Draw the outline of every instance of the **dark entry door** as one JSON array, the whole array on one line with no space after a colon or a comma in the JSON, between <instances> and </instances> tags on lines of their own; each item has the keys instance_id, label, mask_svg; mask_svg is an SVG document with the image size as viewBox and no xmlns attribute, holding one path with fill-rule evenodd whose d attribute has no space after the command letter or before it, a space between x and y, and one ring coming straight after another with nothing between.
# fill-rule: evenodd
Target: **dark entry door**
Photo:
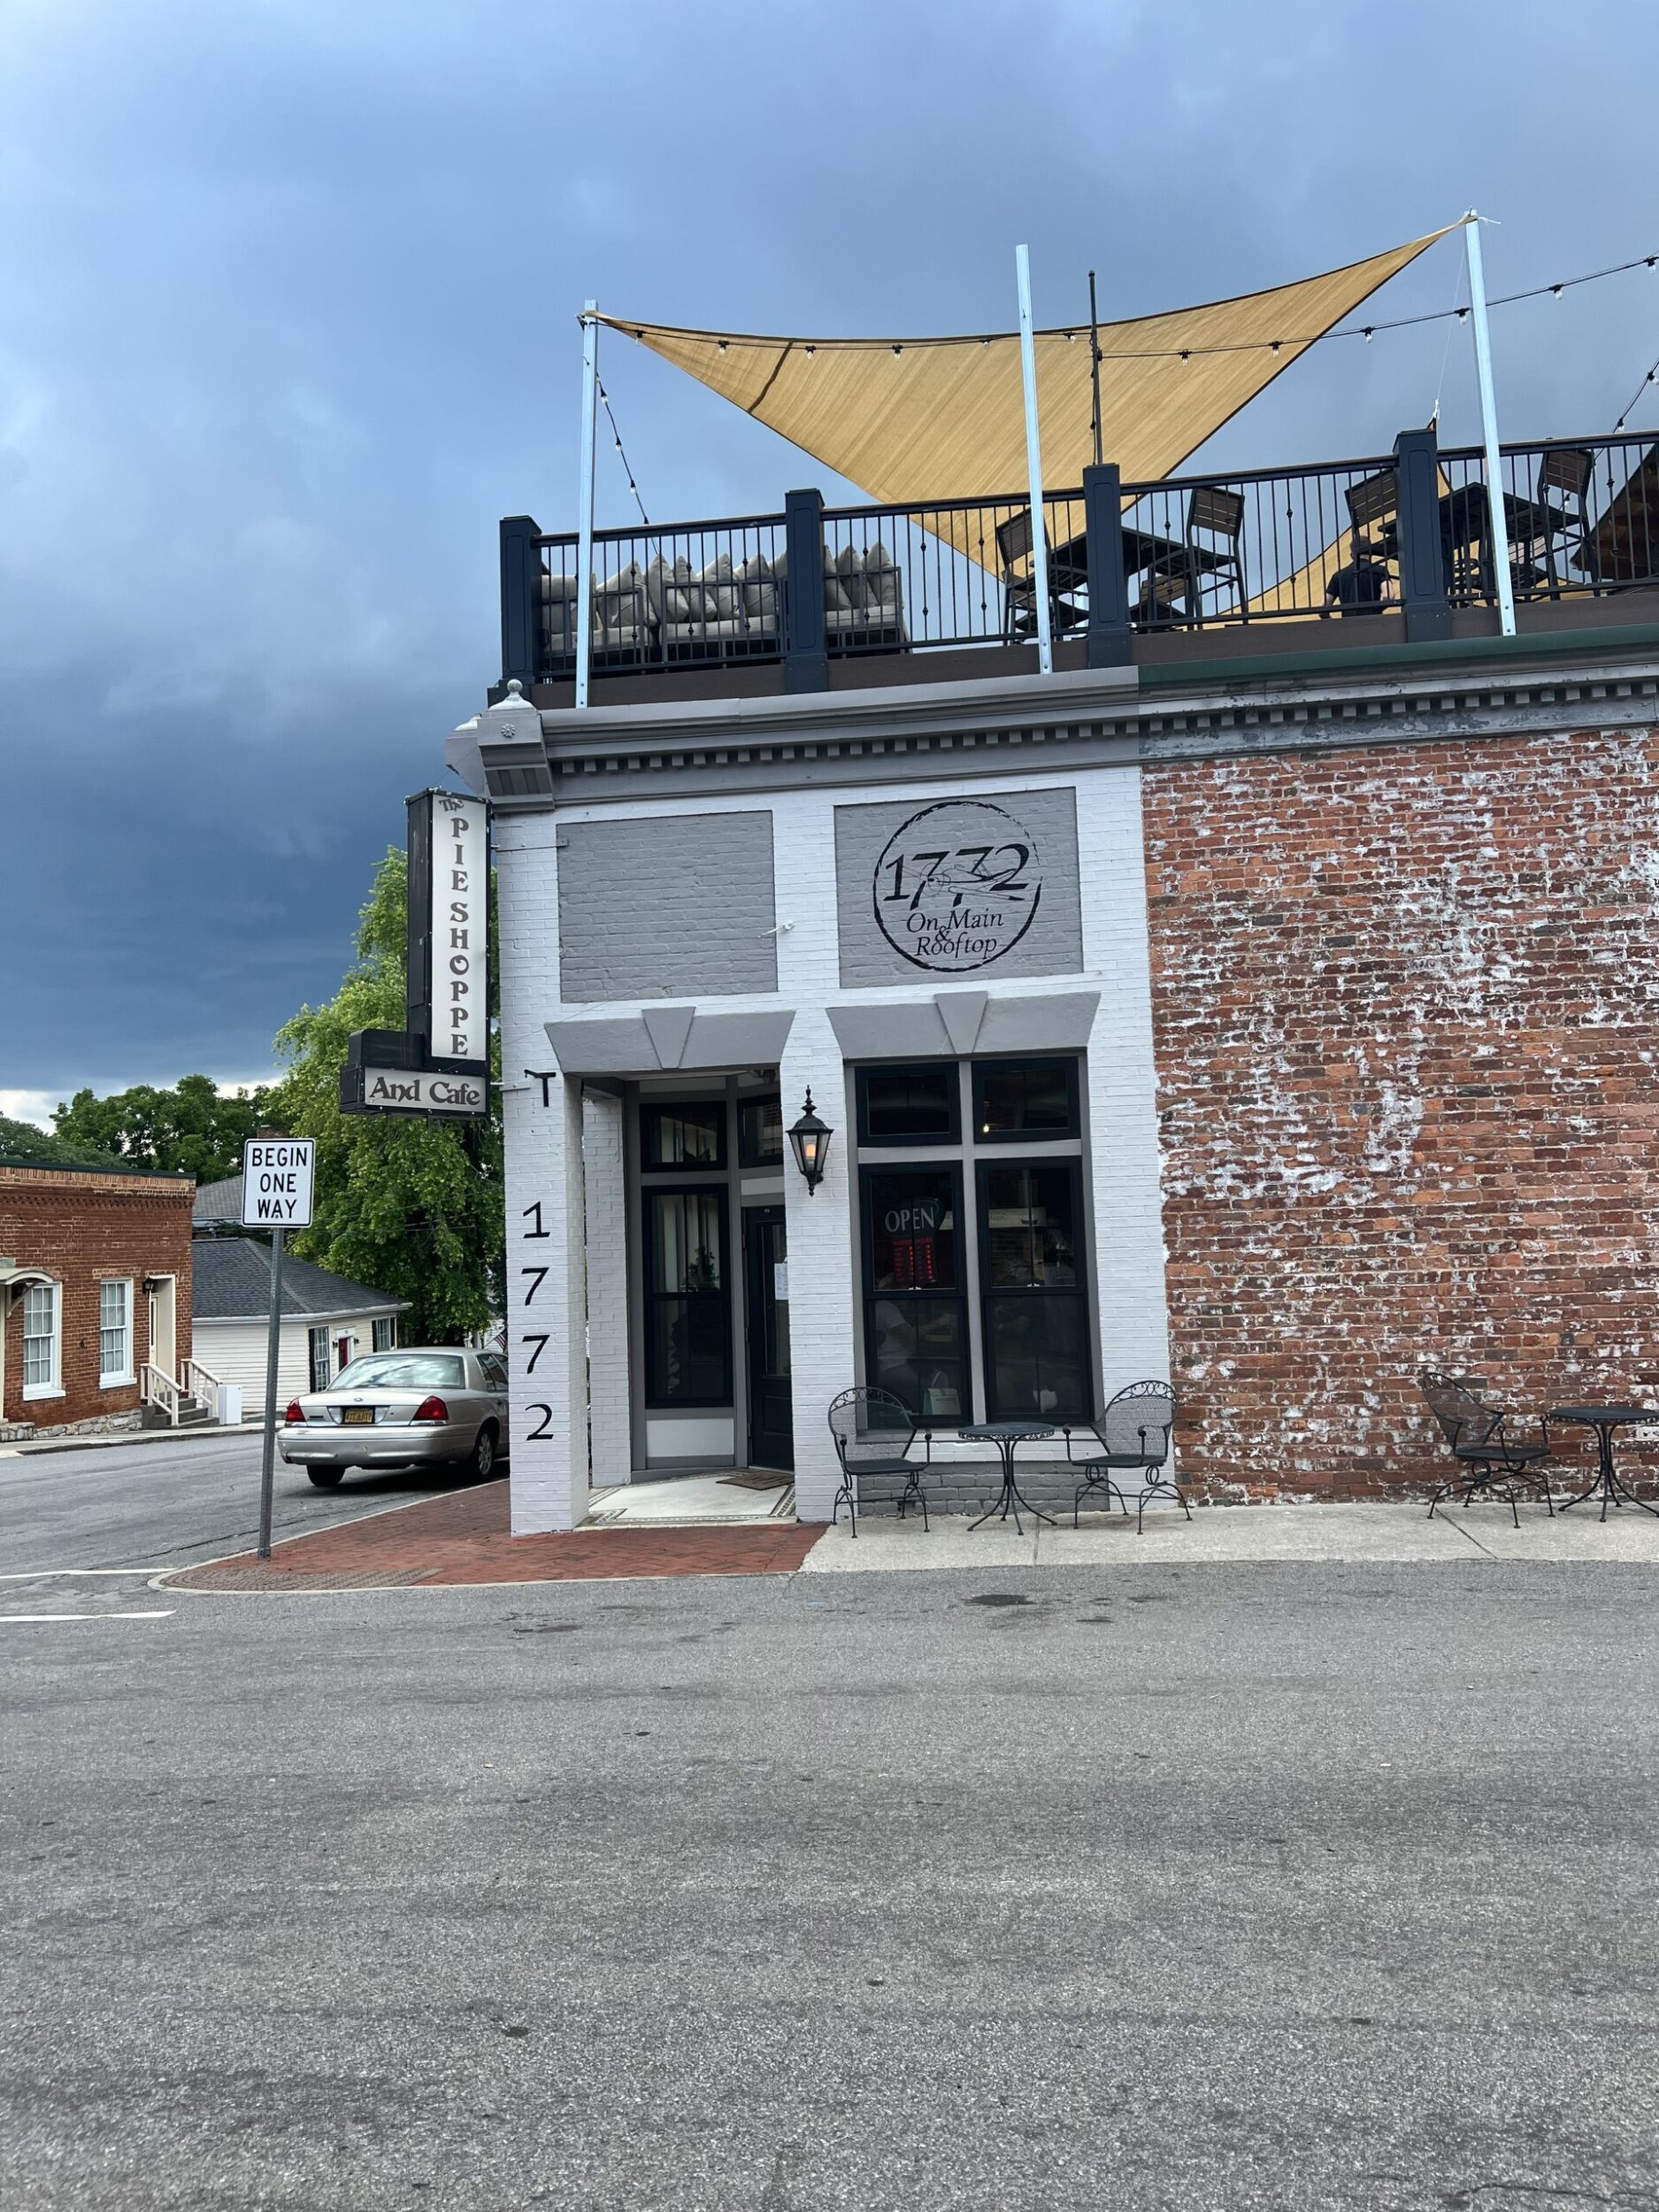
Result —
<instances>
[{"instance_id":1,"label":"dark entry door","mask_svg":"<svg viewBox=\"0 0 1659 2212\"><path fill-rule=\"evenodd\" d=\"M743 1225L749 1464L766 1468L794 1468L787 1251L784 1208L778 1206L744 1209Z\"/></svg>"}]
</instances>

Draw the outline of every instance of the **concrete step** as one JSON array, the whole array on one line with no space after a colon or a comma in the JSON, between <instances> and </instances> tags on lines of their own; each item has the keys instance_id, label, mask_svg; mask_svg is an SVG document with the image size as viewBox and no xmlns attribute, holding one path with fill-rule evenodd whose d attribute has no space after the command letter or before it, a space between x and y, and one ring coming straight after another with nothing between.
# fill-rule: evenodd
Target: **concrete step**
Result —
<instances>
[{"instance_id":1,"label":"concrete step","mask_svg":"<svg viewBox=\"0 0 1659 2212\"><path fill-rule=\"evenodd\" d=\"M148 1404L140 1408L140 1427L148 1432L176 1426L181 1428L197 1426L212 1422L213 1415L211 1409L194 1400L188 1402L181 1409L179 1422L175 1425L171 1422L165 1410L158 1406Z\"/></svg>"}]
</instances>

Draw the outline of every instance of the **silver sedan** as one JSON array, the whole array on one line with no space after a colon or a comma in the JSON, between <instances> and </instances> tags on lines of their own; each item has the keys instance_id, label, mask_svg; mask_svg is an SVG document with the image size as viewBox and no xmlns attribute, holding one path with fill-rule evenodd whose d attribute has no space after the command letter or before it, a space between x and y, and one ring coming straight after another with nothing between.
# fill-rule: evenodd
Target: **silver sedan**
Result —
<instances>
[{"instance_id":1,"label":"silver sedan","mask_svg":"<svg viewBox=\"0 0 1659 2212\"><path fill-rule=\"evenodd\" d=\"M504 1363L494 1353L448 1347L408 1348L359 1356L338 1374L326 1390L290 1401L277 1435L283 1461L305 1469L313 1485L332 1488L351 1467L382 1468L411 1463L457 1464L479 1481L488 1479L508 1449L508 1378Z\"/></svg>"}]
</instances>

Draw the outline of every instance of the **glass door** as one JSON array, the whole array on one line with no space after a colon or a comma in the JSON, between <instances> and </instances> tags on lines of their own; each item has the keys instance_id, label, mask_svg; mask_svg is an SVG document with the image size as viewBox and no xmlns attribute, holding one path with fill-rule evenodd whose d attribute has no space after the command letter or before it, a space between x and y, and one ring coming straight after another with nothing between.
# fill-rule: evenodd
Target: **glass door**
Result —
<instances>
[{"instance_id":1,"label":"glass door","mask_svg":"<svg viewBox=\"0 0 1659 2212\"><path fill-rule=\"evenodd\" d=\"M772 1206L746 1208L742 1215L745 1270L745 1321L748 1374L749 1464L764 1468L793 1469L793 1417L790 1358L788 1280L784 1208Z\"/></svg>"}]
</instances>

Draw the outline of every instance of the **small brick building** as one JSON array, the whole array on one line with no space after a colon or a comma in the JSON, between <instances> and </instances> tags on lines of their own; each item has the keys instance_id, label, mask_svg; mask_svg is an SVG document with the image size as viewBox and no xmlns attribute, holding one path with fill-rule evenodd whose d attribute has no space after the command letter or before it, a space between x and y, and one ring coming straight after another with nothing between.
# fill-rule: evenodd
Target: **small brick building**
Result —
<instances>
[{"instance_id":1,"label":"small brick building","mask_svg":"<svg viewBox=\"0 0 1659 2212\"><path fill-rule=\"evenodd\" d=\"M133 1170L96 1170L0 1162L0 1430L135 1425L142 1405L141 1369L150 1363L176 1382L190 1356L192 1178Z\"/></svg>"}]
</instances>

